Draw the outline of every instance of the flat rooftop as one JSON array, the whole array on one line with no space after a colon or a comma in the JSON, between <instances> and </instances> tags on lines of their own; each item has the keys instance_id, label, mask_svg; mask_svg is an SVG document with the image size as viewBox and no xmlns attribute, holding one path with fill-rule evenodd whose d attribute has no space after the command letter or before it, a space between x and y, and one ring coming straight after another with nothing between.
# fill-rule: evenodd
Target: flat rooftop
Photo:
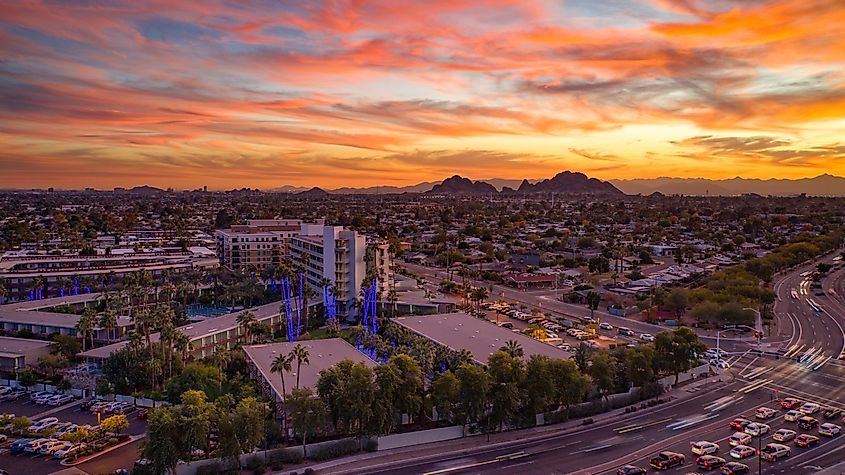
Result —
<instances>
[{"instance_id":1,"label":"flat rooftop","mask_svg":"<svg viewBox=\"0 0 845 475\"><path fill-rule=\"evenodd\" d=\"M248 359L254 363L265 380L269 382L277 395L282 394L280 375L270 370L276 356L288 354L297 344L301 344L308 350L310 363L302 365L300 371L300 387L315 390L320 371L331 367L345 359L363 363L370 367L375 367L376 363L344 340L339 338L312 340L296 342L285 342L259 345L243 346L244 350ZM294 360L291 372L285 372L285 389L289 392L294 388L296 380L296 364Z\"/></svg>"},{"instance_id":2,"label":"flat rooftop","mask_svg":"<svg viewBox=\"0 0 845 475\"><path fill-rule=\"evenodd\" d=\"M569 359L572 354L556 347L539 341L525 335L498 326L491 322L461 312L420 316L395 317L392 321L433 342L456 351L465 349L472 353L474 360L479 364L485 365L490 355L498 350L509 340L514 340L522 346L526 359L532 355L537 354L559 359Z\"/></svg>"},{"instance_id":3,"label":"flat rooftop","mask_svg":"<svg viewBox=\"0 0 845 475\"><path fill-rule=\"evenodd\" d=\"M52 345L50 341L39 340L19 338L7 337L0 337L0 354L9 354L20 355L27 351Z\"/></svg>"},{"instance_id":4,"label":"flat rooftop","mask_svg":"<svg viewBox=\"0 0 845 475\"><path fill-rule=\"evenodd\" d=\"M92 293L49 298L35 301L26 301L0 305L0 323L6 322L24 324L31 324L67 328L74 328L79 321L80 315L51 312L40 310L63 305L69 305L100 300L102 293ZM118 320L118 325L122 327L131 325L131 319L122 315Z\"/></svg>"}]
</instances>

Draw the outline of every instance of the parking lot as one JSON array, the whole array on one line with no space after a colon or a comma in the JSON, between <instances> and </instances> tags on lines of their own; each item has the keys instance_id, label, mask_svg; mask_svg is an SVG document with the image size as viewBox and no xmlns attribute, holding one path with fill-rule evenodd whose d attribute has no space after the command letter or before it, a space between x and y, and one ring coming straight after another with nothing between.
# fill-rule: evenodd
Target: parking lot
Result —
<instances>
[{"instance_id":1,"label":"parking lot","mask_svg":"<svg viewBox=\"0 0 845 475\"><path fill-rule=\"evenodd\" d=\"M98 418L96 414L82 408L82 401L78 400L61 407L39 406L34 403L27 397L13 401L0 401L0 414L4 413L27 416L33 421L49 416L57 418L59 422L67 422L82 426L87 425L98 426ZM11 454L9 450L10 445L20 437L11 436L0 445L0 468L15 474L22 473L30 475L48 474L64 468L59 461L48 455L30 454ZM143 434L146 430L146 422L137 418L137 412L128 413L129 427L122 433L132 435ZM131 467L131 461L138 457L133 454L119 449L99 457L106 458L118 456ZM101 414L102 419L112 414ZM131 445L137 448L137 443Z\"/></svg>"}]
</instances>

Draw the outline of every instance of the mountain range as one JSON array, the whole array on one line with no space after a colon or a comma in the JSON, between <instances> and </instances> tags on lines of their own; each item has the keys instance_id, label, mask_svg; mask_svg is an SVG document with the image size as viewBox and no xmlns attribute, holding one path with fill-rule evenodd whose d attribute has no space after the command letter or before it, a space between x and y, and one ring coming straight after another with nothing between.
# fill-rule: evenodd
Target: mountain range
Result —
<instances>
[{"instance_id":1,"label":"mountain range","mask_svg":"<svg viewBox=\"0 0 845 475\"><path fill-rule=\"evenodd\" d=\"M845 178L826 174L812 178L796 179L752 179L736 178L720 180L697 178L681 178L665 177L649 179L614 179L604 182L578 173L564 172L551 179L541 180L495 178L476 181L457 176L441 181L423 182L409 186L377 186L361 188L347 187L319 191L331 194L391 194L436 192L451 193L458 189L471 193L512 192L560 192L579 193L582 186L586 186L593 192L649 195L655 193L668 195L707 196L736 196L753 192L765 196L787 196L803 194L814 196L845 196ZM312 188L286 185L269 191L300 193Z\"/></svg>"},{"instance_id":2,"label":"mountain range","mask_svg":"<svg viewBox=\"0 0 845 475\"><path fill-rule=\"evenodd\" d=\"M751 193L767 196L790 196L804 194L814 196L845 196L845 178L826 174L812 178L792 179L746 179L738 177L729 179L716 180L697 178L677 178L665 177L650 179L610 180L615 186L625 193L633 195L637 194L648 195L656 192L666 195L708 196L735 196Z\"/></svg>"}]
</instances>

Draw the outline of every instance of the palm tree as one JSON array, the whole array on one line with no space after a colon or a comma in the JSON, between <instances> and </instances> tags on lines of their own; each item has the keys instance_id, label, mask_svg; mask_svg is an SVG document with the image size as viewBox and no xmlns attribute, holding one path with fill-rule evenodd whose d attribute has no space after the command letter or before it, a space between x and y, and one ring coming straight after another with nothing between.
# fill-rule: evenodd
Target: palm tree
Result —
<instances>
[{"instance_id":1,"label":"palm tree","mask_svg":"<svg viewBox=\"0 0 845 475\"><path fill-rule=\"evenodd\" d=\"M489 295L487 289L484 287L476 287L472 292L472 298L476 301L479 308L483 302L483 301L487 299Z\"/></svg>"},{"instance_id":2,"label":"palm tree","mask_svg":"<svg viewBox=\"0 0 845 475\"><path fill-rule=\"evenodd\" d=\"M508 354L514 358L522 358L524 355L524 351L520 343L519 343L514 340L507 340L504 346L503 346L498 350L504 352Z\"/></svg>"},{"instance_id":3,"label":"palm tree","mask_svg":"<svg viewBox=\"0 0 845 475\"><path fill-rule=\"evenodd\" d=\"M271 372L280 374L282 391L281 397L282 401L282 419L284 424L286 425L286 409L284 403L286 390L284 372L290 372L292 368L292 357L291 353L286 355L278 355L273 361L271 367Z\"/></svg>"},{"instance_id":4,"label":"palm tree","mask_svg":"<svg viewBox=\"0 0 845 475\"><path fill-rule=\"evenodd\" d=\"M251 334L253 326L257 321L257 319L253 313L248 310L246 310L237 316L237 323L243 328L246 342L250 343Z\"/></svg>"},{"instance_id":5,"label":"palm tree","mask_svg":"<svg viewBox=\"0 0 845 475\"><path fill-rule=\"evenodd\" d=\"M223 373L224 368L228 367L233 358L231 351L225 349L221 349L214 352L212 356L212 360L218 369L218 377L219 389L223 390L222 389Z\"/></svg>"},{"instance_id":6,"label":"palm tree","mask_svg":"<svg viewBox=\"0 0 845 475\"><path fill-rule=\"evenodd\" d=\"M174 335L173 342L174 350L179 351L183 361L187 359L187 355L190 348L190 337L177 329Z\"/></svg>"},{"instance_id":7,"label":"palm tree","mask_svg":"<svg viewBox=\"0 0 845 475\"><path fill-rule=\"evenodd\" d=\"M117 328L118 324L118 320L117 315L113 308L109 305L107 305L103 313L99 319L99 326L107 331L107 336L109 340L113 339L112 333L112 329Z\"/></svg>"},{"instance_id":8,"label":"palm tree","mask_svg":"<svg viewBox=\"0 0 845 475\"><path fill-rule=\"evenodd\" d=\"M309 358L310 354L308 350L303 346L301 344L297 344L289 354L288 357L296 360L297 365L295 389L299 389L300 375L300 369L303 362L306 364L310 364Z\"/></svg>"},{"instance_id":9,"label":"palm tree","mask_svg":"<svg viewBox=\"0 0 845 475\"><path fill-rule=\"evenodd\" d=\"M89 336L92 335L94 327L94 318L96 314L95 310L89 307L85 308L76 325L76 331L82 338L82 348L84 352L86 348L86 342ZM93 346L93 336L91 336L92 339L91 346Z\"/></svg>"},{"instance_id":10,"label":"palm tree","mask_svg":"<svg viewBox=\"0 0 845 475\"><path fill-rule=\"evenodd\" d=\"M397 293L395 289L392 288L388 291L387 295L387 299L391 304L391 316L395 316L396 312L396 307L398 299L398 297Z\"/></svg>"}]
</instances>

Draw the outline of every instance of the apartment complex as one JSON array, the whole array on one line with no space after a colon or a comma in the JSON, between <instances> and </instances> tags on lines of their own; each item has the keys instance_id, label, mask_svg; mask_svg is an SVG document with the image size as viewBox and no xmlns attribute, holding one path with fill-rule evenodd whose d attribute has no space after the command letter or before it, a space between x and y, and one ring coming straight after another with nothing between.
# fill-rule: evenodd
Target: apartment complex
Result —
<instances>
[{"instance_id":1,"label":"apartment complex","mask_svg":"<svg viewBox=\"0 0 845 475\"><path fill-rule=\"evenodd\" d=\"M110 249L109 254L101 253L94 255L64 254L44 254L25 251L9 251L0 258L0 278L8 291L4 301L13 302L35 300L46 298L85 294L101 289L103 280L107 277L115 284L128 274L142 270L148 270L154 278L160 278L166 273L173 275L195 269L216 267L217 260L212 250L198 246L186 248L157 248L141 251L130 248Z\"/></svg>"},{"instance_id":2,"label":"apartment complex","mask_svg":"<svg viewBox=\"0 0 845 475\"><path fill-rule=\"evenodd\" d=\"M292 238L290 243L291 259L304 267L307 283L322 296L324 278L336 289L338 315L350 315L353 309L352 303L357 297L367 273L366 252L366 238L354 231L338 226L327 226L319 224L303 224L299 235Z\"/></svg>"},{"instance_id":3,"label":"apartment complex","mask_svg":"<svg viewBox=\"0 0 845 475\"><path fill-rule=\"evenodd\" d=\"M284 258L289 257L289 245L291 238L299 234L303 223L297 219L261 219L259 220L248 220L246 225L233 225L230 229L216 230L217 253L220 264L230 269L238 269L251 266L261 270L273 265L278 266ZM321 219L317 224L322 224Z\"/></svg>"}]
</instances>

